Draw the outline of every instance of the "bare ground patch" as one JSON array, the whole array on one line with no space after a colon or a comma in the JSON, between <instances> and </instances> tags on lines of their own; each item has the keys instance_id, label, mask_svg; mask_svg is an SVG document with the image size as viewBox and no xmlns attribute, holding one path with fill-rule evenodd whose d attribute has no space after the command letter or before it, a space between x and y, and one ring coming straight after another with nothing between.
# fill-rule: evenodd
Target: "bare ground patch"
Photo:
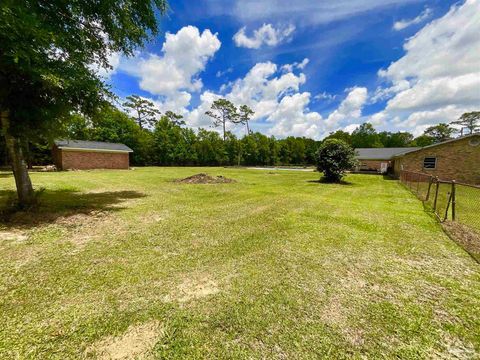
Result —
<instances>
[{"instance_id":1,"label":"bare ground patch","mask_svg":"<svg viewBox=\"0 0 480 360\"><path fill-rule=\"evenodd\" d=\"M28 239L28 235L24 232L19 230L0 230L0 241L21 242L25 241Z\"/></svg>"},{"instance_id":2,"label":"bare ground patch","mask_svg":"<svg viewBox=\"0 0 480 360\"><path fill-rule=\"evenodd\" d=\"M232 183L236 182L235 180L227 178L223 176L211 176L205 173L200 173L183 179L179 179L175 180L176 183L197 184L211 184L228 183Z\"/></svg>"},{"instance_id":3,"label":"bare ground patch","mask_svg":"<svg viewBox=\"0 0 480 360\"><path fill-rule=\"evenodd\" d=\"M219 293L220 289L218 283L209 276L207 275L195 276L184 279L183 282L178 285L175 290L165 297L165 301L177 301L181 303L185 303L194 300L203 298L212 295Z\"/></svg>"},{"instance_id":4,"label":"bare ground patch","mask_svg":"<svg viewBox=\"0 0 480 360\"><path fill-rule=\"evenodd\" d=\"M98 359L107 360L134 359L146 359L152 356L152 350L159 338L163 336L163 329L158 321L152 321L147 323L138 325L133 325L128 328L124 334L116 337L108 337L99 341L87 350L87 354L95 354Z\"/></svg>"}]
</instances>

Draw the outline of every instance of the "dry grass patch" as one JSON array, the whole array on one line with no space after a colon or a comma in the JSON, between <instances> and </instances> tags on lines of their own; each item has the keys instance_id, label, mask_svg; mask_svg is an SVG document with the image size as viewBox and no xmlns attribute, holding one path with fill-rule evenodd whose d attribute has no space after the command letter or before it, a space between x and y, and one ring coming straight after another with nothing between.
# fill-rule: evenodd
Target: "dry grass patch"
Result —
<instances>
[{"instance_id":1,"label":"dry grass patch","mask_svg":"<svg viewBox=\"0 0 480 360\"><path fill-rule=\"evenodd\" d=\"M19 230L13 230L9 231L5 230L1 230L0 233L0 241L20 242L24 242L28 239L28 235L24 232Z\"/></svg>"},{"instance_id":2,"label":"dry grass patch","mask_svg":"<svg viewBox=\"0 0 480 360\"><path fill-rule=\"evenodd\" d=\"M119 336L115 337L110 336L97 342L97 343L86 351L88 355L95 354L98 359L107 360L134 359L146 359L152 357L152 350L157 342L163 335L163 330L160 323L157 321L152 321L147 323L138 325L133 325L128 328L125 333Z\"/></svg>"},{"instance_id":3,"label":"dry grass patch","mask_svg":"<svg viewBox=\"0 0 480 360\"><path fill-rule=\"evenodd\" d=\"M219 284L208 275L193 275L192 277L188 277L184 279L182 283L178 285L176 289L173 292L166 296L166 301L176 301L181 303L185 303L190 301L207 297L211 295L214 295L220 292Z\"/></svg>"}]
</instances>

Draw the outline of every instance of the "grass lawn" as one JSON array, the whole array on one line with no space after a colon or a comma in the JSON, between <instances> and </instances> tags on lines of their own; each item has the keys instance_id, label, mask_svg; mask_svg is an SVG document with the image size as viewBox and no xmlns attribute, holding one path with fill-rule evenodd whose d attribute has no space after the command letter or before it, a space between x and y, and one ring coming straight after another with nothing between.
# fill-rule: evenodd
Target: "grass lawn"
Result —
<instances>
[{"instance_id":1,"label":"grass lawn","mask_svg":"<svg viewBox=\"0 0 480 360\"><path fill-rule=\"evenodd\" d=\"M356 358L474 358L480 355L480 265L443 233L439 224L424 210L421 202L395 181L367 175L349 175L346 185L319 184L317 173L213 168L139 168L133 171L89 171L32 174L34 185L46 188L41 195L41 208L37 214L13 213L0 226L0 358L64 359L75 358L119 358L126 356L141 358ZM177 184L171 181L200 172L236 179L236 183L208 185ZM5 204L14 187L13 177L3 172L0 176L0 200Z\"/></svg>"}]
</instances>

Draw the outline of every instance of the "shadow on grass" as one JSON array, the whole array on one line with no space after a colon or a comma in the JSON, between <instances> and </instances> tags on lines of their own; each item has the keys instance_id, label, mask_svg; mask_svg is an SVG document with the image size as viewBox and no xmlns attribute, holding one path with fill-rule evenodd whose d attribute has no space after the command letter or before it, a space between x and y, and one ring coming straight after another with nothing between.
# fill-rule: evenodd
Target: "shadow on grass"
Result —
<instances>
[{"instance_id":1,"label":"shadow on grass","mask_svg":"<svg viewBox=\"0 0 480 360\"><path fill-rule=\"evenodd\" d=\"M398 179L394 178L394 176L390 174L383 174L382 176L384 180L390 181L394 180L392 181L396 181Z\"/></svg>"},{"instance_id":2,"label":"shadow on grass","mask_svg":"<svg viewBox=\"0 0 480 360\"><path fill-rule=\"evenodd\" d=\"M38 226L47 223L53 223L59 218L67 218L79 214L88 215L95 212L109 212L121 210L125 208L121 204L128 200L141 198L147 196L143 194L135 191L118 191L95 193L85 193L72 190L45 190L38 193L38 204L34 207L28 210L20 210L13 205L13 201L16 197L15 191L4 190L0 192L0 200L2 205L0 209L0 226L13 227L22 227L26 228Z\"/></svg>"},{"instance_id":3,"label":"shadow on grass","mask_svg":"<svg viewBox=\"0 0 480 360\"><path fill-rule=\"evenodd\" d=\"M354 183L343 180L342 180L339 182L332 182L328 181L323 178L322 178L318 180L307 180L308 183L315 183L329 185L340 185L351 186L355 185Z\"/></svg>"}]
</instances>

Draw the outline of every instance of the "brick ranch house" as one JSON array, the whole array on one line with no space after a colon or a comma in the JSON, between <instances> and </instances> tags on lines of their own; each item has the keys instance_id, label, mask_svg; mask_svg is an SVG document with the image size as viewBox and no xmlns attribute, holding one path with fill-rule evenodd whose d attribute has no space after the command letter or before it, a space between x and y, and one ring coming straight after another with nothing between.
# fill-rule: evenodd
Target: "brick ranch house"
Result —
<instances>
[{"instance_id":1,"label":"brick ranch house","mask_svg":"<svg viewBox=\"0 0 480 360\"><path fill-rule=\"evenodd\" d=\"M401 148L359 148L355 149L355 158L358 160L358 164L355 169L356 172L369 172L384 173L393 171L393 160L395 156L410 151L414 151L420 149L419 147L415 147L407 148L403 147Z\"/></svg>"},{"instance_id":2,"label":"brick ranch house","mask_svg":"<svg viewBox=\"0 0 480 360\"><path fill-rule=\"evenodd\" d=\"M435 144L394 156L393 160L394 164L394 173L397 178L402 170L423 173L435 176L443 180L454 180L471 184L476 184L480 185L480 134L472 134Z\"/></svg>"},{"instance_id":3,"label":"brick ranch house","mask_svg":"<svg viewBox=\"0 0 480 360\"><path fill-rule=\"evenodd\" d=\"M56 140L52 150L53 159L57 169L61 170L76 169L129 169L129 154L133 152L130 148L123 144L90 141L70 140Z\"/></svg>"}]
</instances>

